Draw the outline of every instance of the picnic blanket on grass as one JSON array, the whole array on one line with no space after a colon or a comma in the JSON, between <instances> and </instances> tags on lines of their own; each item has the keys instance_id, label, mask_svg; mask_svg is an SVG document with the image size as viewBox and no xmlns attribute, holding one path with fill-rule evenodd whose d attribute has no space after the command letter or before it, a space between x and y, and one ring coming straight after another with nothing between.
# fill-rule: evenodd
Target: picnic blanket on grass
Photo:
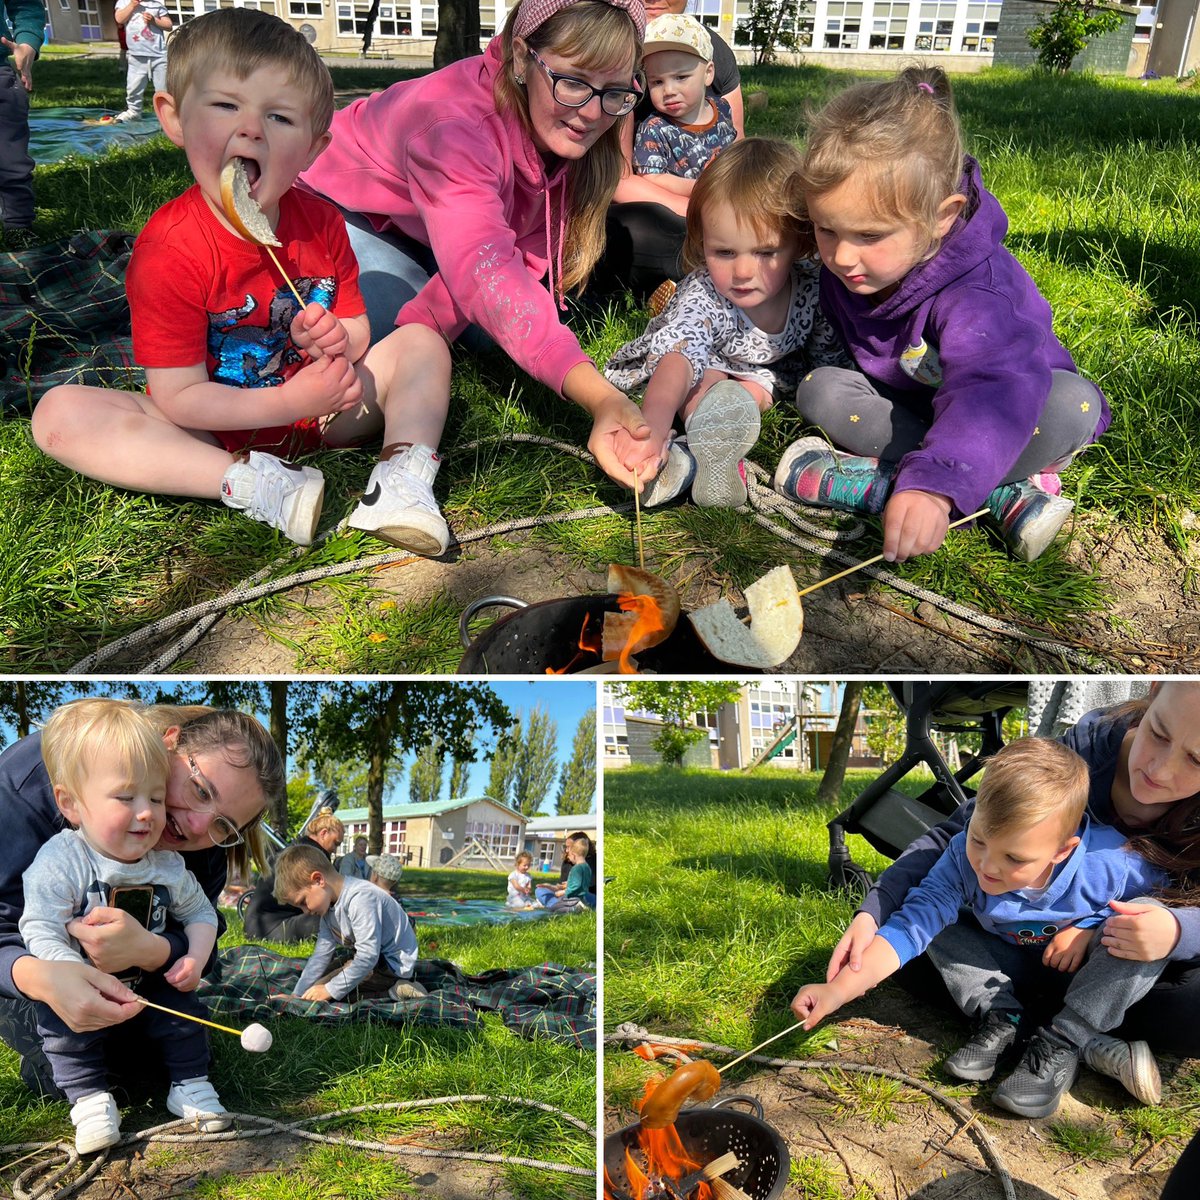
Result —
<instances>
[{"instance_id":1,"label":"picnic blanket on grass","mask_svg":"<svg viewBox=\"0 0 1200 1200\"><path fill-rule=\"evenodd\" d=\"M129 308L125 291L125 274L135 238L133 233L114 231L86 231L67 238L19 252L0 251L0 407L5 416L30 416L33 406L50 387L66 382L144 390L144 372L134 363Z\"/></svg>"},{"instance_id":2,"label":"picnic blanket on grass","mask_svg":"<svg viewBox=\"0 0 1200 1200\"><path fill-rule=\"evenodd\" d=\"M236 1016L248 1023L283 1014L331 1024L376 1020L476 1028L484 1012L496 1012L510 1029L526 1037L545 1037L592 1050L596 1044L595 1012L596 978L594 970L571 969L551 963L520 969L497 969L470 976L447 960L419 959L414 978L428 990L427 997L397 1002L384 997L348 1003L306 1001L291 995L308 958L283 956L259 946L248 944L221 951L216 979L202 979L199 992L217 1021Z\"/></svg>"},{"instance_id":3,"label":"picnic blanket on grass","mask_svg":"<svg viewBox=\"0 0 1200 1200\"><path fill-rule=\"evenodd\" d=\"M446 897L412 897L404 896L403 905L408 916L425 924L444 924L458 926L466 926L481 923L503 923L515 920L540 919L556 915L554 910L538 906L528 909L508 909L502 900L457 900Z\"/></svg>"}]
</instances>

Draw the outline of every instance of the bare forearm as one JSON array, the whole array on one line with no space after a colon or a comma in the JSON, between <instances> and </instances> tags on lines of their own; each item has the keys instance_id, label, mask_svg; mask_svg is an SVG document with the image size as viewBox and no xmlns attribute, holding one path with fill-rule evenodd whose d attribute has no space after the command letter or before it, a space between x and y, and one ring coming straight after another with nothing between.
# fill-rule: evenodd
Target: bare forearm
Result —
<instances>
[{"instance_id":1,"label":"bare forearm","mask_svg":"<svg viewBox=\"0 0 1200 1200\"><path fill-rule=\"evenodd\" d=\"M670 353L663 357L654 371L646 387L643 403L643 415L656 437L663 438L670 431L676 415L684 405L692 380L692 366L682 354Z\"/></svg>"},{"instance_id":2,"label":"bare forearm","mask_svg":"<svg viewBox=\"0 0 1200 1200\"><path fill-rule=\"evenodd\" d=\"M900 965L899 957L893 947L883 938L876 936L864 951L861 968L857 971L843 969L830 983L830 987L838 998L838 1007L864 995L899 969Z\"/></svg>"},{"instance_id":3,"label":"bare forearm","mask_svg":"<svg viewBox=\"0 0 1200 1200\"><path fill-rule=\"evenodd\" d=\"M207 962L216 944L217 936L217 927L206 923L197 922L187 926L185 930L188 942L188 953L202 966Z\"/></svg>"},{"instance_id":4,"label":"bare forearm","mask_svg":"<svg viewBox=\"0 0 1200 1200\"><path fill-rule=\"evenodd\" d=\"M293 419L286 403L286 392L283 386L264 388L242 389L210 381L192 383L168 394L161 394L151 378L150 389L156 403L174 423L186 428L206 430L244 429L289 424Z\"/></svg>"}]
</instances>

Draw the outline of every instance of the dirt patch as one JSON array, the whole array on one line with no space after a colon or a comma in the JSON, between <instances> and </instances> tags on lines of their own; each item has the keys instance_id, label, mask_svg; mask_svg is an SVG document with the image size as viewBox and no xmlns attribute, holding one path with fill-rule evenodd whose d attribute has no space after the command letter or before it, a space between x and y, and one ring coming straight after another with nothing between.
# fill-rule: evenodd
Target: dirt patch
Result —
<instances>
[{"instance_id":1,"label":"dirt patch","mask_svg":"<svg viewBox=\"0 0 1200 1200\"><path fill-rule=\"evenodd\" d=\"M113 1200L118 1197L160 1200L193 1194L205 1181L231 1176L246 1178L294 1171L312 1149L312 1144L286 1135L235 1141L210 1140L200 1143L137 1145L110 1154L104 1166L84 1187L70 1193L72 1200ZM401 1166L410 1176L404 1196L434 1197L438 1200L519 1200L504 1182L499 1165L460 1160L400 1155Z\"/></svg>"},{"instance_id":2,"label":"dirt patch","mask_svg":"<svg viewBox=\"0 0 1200 1200\"><path fill-rule=\"evenodd\" d=\"M1181 1146L1151 1146L1121 1124L1121 1114L1137 1106L1118 1083L1084 1069L1055 1116L1040 1120L1021 1119L990 1104L991 1084L952 1084L930 1065L965 1040L964 1023L916 1000L899 988L886 988L886 1010L896 1025L851 1017L836 1024L836 1046L816 1058L829 1061L829 1069L768 1068L724 1086L718 1098L743 1093L763 1104L764 1119L780 1132L794 1162L816 1158L842 1185L841 1195L872 1194L884 1200L998 1200L1004 1196L999 1174L982 1149L976 1128L984 1131L1002 1168L1010 1174L1017 1200L1157 1200ZM1110 1130L1115 1157L1105 1162L1078 1159L1057 1144L1051 1126L1058 1123ZM928 1083L969 1113L968 1125L937 1099L902 1085L892 1099L880 1095L889 1082L876 1089L874 1076L836 1072L839 1061L904 1074ZM635 1119L634 1113L606 1108L605 1130L610 1133ZM1178 1060L1160 1059L1169 1104L1170 1081ZM810 1194L793 1184L784 1191L785 1200L800 1200ZM881 1115L878 1120L862 1114L867 1092Z\"/></svg>"},{"instance_id":3,"label":"dirt patch","mask_svg":"<svg viewBox=\"0 0 1200 1200\"><path fill-rule=\"evenodd\" d=\"M1030 631L1047 641L1068 644L1091 656L1091 666L983 627L860 575L853 575L805 598L805 634L797 650L777 673L818 674L847 673L1022 674L1120 670L1137 673L1200 671L1200 617L1177 556L1154 533L1134 539L1115 527L1092 541L1081 534L1068 552L1073 561L1098 569L1113 589L1114 601L1104 619L1078 623L1068 631ZM604 591L604 574L586 569L519 532L454 549L443 560L411 559L373 573L368 582L380 597L404 606L448 595L458 612L482 595L512 595L529 602ZM317 670L305 650L340 604L326 587L310 585L287 592L288 609L265 625L262 618L224 617L185 655L189 671L254 675ZM745 604L740 591L703 561L691 560L672 573L686 612L726 595L736 607ZM778 557L762 565L764 569L790 561L801 587L840 570L780 541ZM138 670L180 634L176 631L153 647L106 664L108 670ZM729 674L747 673L731 666Z\"/></svg>"}]
</instances>

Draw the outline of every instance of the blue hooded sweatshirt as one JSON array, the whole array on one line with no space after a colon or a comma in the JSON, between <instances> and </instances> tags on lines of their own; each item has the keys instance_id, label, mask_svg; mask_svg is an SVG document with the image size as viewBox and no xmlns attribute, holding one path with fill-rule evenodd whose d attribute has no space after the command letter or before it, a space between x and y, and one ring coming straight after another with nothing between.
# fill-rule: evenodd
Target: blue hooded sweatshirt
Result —
<instances>
[{"instance_id":1,"label":"blue hooded sweatshirt","mask_svg":"<svg viewBox=\"0 0 1200 1200\"><path fill-rule=\"evenodd\" d=\"M1078 372L1072 359L1053 333L1051 309L1024 268L1002 245L1009 222L997 199L983 188L977 163L967 155L959 190L968 198L964 212L932 258L914 267L891 295L875 303L875 297L852 294L827 268L821 267L820 304L860 369L931 426L922 446L902 458L894 490L921 490L948 496L961 513L975 512L1008 472L1032 438L1050 391L1052 369ZM1097 388L1095 439L1107 428L1111 418L1107 404Z\"/></svg>"},{"instance_id":2,"label":"blue hooded sweatshirt","mask_svg":"<svg viewBox=\"0 0 1200 1200\"><path fill-rule=\"evenodd\" d=\"M1014 945L1042 947L1064 928L1097 926L1113 914L1108 901L1128 900L1151 893L1166 882L1165 874L1125 847L1126 836L1111 827L1092 823L1086 813L1077 832L1081 840L1065 860L1054 867L1045 890L1038 894L1018 890L995 896L984 893L966 856L966 831L956 834L926 877L908 893L902 905L877 934L894 947L902 965L921 954L942 929L958 920L960 906L970 907L983 929Z\"/></svg>"}]
</instances>

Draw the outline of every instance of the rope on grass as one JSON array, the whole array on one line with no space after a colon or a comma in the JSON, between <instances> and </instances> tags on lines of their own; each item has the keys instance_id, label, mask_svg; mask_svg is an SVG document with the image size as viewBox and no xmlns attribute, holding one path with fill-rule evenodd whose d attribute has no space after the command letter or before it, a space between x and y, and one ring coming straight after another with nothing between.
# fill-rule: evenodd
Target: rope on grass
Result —
<instances>
[{"instance_id":1,"label":"rope on grass","mask_svg":"<svg viewBox=\"0 0 1200 1200\"><path fill-rule=\"evenodd\" d=\"M162 674L203 637L230 608L319 581L401 563L420 557L407 550L394 550L270 579L274 570L317 548L348 527L346 518L317 539L311 547L296 547L222 594L179 611L107 644L67 669L66 675L89 674L124 652L136 650L191 622L193 626L138 671ZM857 561L829 545L861 538L865 527L859 522L846 529L830 529L813 523L803 514L807 511L769 487L770 474L747 458L748 505L737 510L751 513L754 521L787 543L847 566ZM969 624L1027 645L1093 672L1104 662L1070 646L1031 634L1015 624L988 615L904 579L892 571L878 566L864 568L863 573L917 600L927 602ZM629 513L633 502L503 521L455 535L458 545L539 526ZM462 446L462 454L489 444L525 443L549 447L593 465L596 459L583 448L540 435L513 433L501 439L481 439ZM778 516L808 537L782 527L769 517Z\"/></svg>"},{"instance_id":2,"label":"rope on grass","mask_svg":"<svg viewBox=\"0 0 1200 1200\"><path fill-rule=\"evenodd\" d=\"M994 1177L1000 1185L1006 1200L1016 1200L1013 1179L994 1143L972 1113L953 1099L926 1082L900 1071L840 1060L799 1060L753 1053L747 1059L771 1067L791 1067L812 1071L835 1069L896 1080L931 1097L962 1122L962 1126L977 1144ZM734 1048L692 1039L655 1035L632 1022L620 1024L613 1033L605 1035L604 1043L636 1043L646 1041L667 1046L678 1045L697 1047L724 1055L737 1056L742 1052Z\"/></svg>"},{"instance_id":3,"label":"rope on grass","mask_svg":"<svg viewBox=\"0 0 1200 1200\"><path fill-rule=\"evenodd\" d=\"M327 1122L362 1113L419 1109L455 1103L504 1103L538 1109L558 1117L596 1140L596 1129L561 1108L523 1097L464 1094L400 1102L386 1102L357 1106L286 1122L251 1114L229 1113L229 1118L256 1127L202 1134L186 1121L171 1121L123 1136L118 1143L87 1160L87 1166L73 1178L69 1178L84 1162L72 1144L65 1142L26 1143L4 1148L10 1152L53 1152L62 1158L38 1161L20 1174L13 1185L13 1200L61 1200L87 1184L105 1164L111 1151L141 1143L212 1143L288 1135L308 1141L349 1147L385 1154L458 1159L520 1166L595 1179L596 1169L515 1156L417 1146L404 1143L370 1141L318 1133L301 1126Z\"/></svg>"}]
</instances>

